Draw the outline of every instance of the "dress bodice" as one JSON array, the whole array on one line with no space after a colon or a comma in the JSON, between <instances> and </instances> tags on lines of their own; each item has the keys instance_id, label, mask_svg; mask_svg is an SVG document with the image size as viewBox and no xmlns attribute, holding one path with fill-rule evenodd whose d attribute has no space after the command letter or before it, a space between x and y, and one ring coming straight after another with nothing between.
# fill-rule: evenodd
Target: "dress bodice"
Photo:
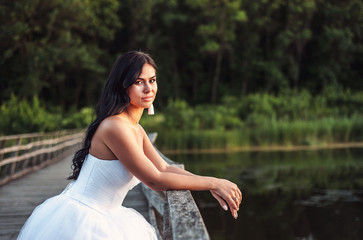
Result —
<instances>
[{"instance_id":1,"label":"dress bodice","mask_svg":"<svg viewBox=\"0 0 363 240\"><path fill-rule=\"evenodd\" d=\"M140 181L125 168L119 160L102 160L95 157L90 154L88 154L84 162L80 173L78 179L73 182L67 187L63 193L68 196L80 201L101 212L107 211L111 208L120 207L128 191L140 182Z\"/></svg>"}]
</instances>

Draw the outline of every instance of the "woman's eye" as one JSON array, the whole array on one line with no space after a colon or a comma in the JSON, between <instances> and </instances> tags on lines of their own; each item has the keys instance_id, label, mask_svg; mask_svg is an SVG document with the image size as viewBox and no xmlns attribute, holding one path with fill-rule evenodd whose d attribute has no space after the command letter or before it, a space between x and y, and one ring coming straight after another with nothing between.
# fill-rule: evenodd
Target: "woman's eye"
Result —
<instances>
[{"instance_id":1,"label":"woman's eye","mask_svg":"<svg viewBox=\"0 0 363 240\"><path fill-rule=\"evenodd\" d=\"M156 82L156 79L152 79L148 82L152 83Z\"/></svg>"},{"instance_id":2,"label":"woman's eye","mask_svg":"<svg viewBox=\"0 0 363 240\"><path fill-rule=\"evenodd\" d=\"M141 85L142 83L142 81L136 81L135 84L137 85Z\"/></svg>"}]
</instances>

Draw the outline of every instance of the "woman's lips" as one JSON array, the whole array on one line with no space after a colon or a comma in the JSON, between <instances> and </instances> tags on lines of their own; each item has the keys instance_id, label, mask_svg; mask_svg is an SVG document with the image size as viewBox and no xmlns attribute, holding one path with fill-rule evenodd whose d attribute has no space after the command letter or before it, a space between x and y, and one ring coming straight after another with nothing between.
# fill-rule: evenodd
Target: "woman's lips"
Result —
<instances>
[{"instance_id":1,"label":"woman's lips","mask_svg":"<svg viewBox=\"0 0 363 240\"><path fill-rule=\"evenodd\" d=\"M153 100L153 96L149 96L151 97L143 97L142 100L145 101L152 101Z\"/></svg>"}]
</instances>

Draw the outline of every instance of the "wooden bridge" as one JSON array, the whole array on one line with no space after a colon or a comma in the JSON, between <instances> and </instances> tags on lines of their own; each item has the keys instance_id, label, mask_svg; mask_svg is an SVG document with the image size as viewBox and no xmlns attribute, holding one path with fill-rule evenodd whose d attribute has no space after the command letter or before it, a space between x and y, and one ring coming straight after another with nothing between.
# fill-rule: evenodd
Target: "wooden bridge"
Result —
<instances>
[{"instance_id":1,"label":"wooden bridge","mask_svg":"<svg viewBox=\"0 0 363 240\"><path fill-rule=\"evenodd\" d=\"M70 175L71 156L79 147L84 133L72 132L60 132L49 134L27 134L14 136L0 137L0 239L16 239L21 228L35 207L51 196L59 194L69 182L65 178ZM133 208L140 212L155 228L159 239L209 239L202 217L189 191L175 191L157 192L152 190L144 184L140 184L129 192L123 204L124 206ZM170 165L175 163L159 152L159 153ZM150 139L155 140L157 134L151 134Z\"/></svg>"}]
</instances>

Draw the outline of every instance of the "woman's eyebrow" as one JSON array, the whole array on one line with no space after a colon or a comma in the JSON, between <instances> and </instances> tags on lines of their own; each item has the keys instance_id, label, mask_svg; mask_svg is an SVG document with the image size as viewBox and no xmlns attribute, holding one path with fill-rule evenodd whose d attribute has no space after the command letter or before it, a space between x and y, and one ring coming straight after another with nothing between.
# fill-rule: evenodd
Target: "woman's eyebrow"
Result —
<instances>
[{"instance_id":1,"label":"woman's eyebrow","mask_svg":"<svg viewBox=\"0 0 363 240\"><path fill-rule=\"evenodd\" d=\"M156 78L156 75L153 76L148 79ZM144 80L146 80L144 78L140 78L140 77L137 79Z\"/></svg>"}]
</instances>

